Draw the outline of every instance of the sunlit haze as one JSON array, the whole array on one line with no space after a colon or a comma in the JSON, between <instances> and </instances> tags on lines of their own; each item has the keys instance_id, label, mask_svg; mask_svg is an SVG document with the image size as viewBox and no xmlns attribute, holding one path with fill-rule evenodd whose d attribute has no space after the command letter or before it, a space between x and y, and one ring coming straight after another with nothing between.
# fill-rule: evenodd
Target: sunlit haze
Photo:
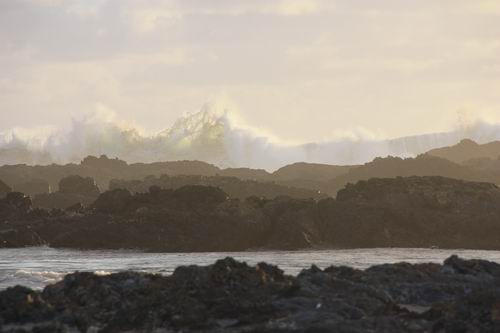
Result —
<instances>
[{"instance_id":1,"label":"sunlit haze","mask_svg":"<svg viewBox=\"0 0 500 333\"><path fill-rule=\"evenodd\" d=\"M204 125L178 120L204 110L216 115L194 117L196 122L217 118L224 123L223 144L239 151L224 159L224 163L235 166L273 167L298 160L341 164L366 162L379 154L415 155L428 149L455 143L465 135L479 141L493 140L500 136L497 129L485 136L483 129L464 134L464 128L483 128L500 122L500 2L487 0L419 1L407 2L383 0L377 1L268 0L264 1L128 0L5 0L0 2L0 146L34 149L49 151L55 162L77 161L87 154L105 153L132 160L152 158L145 153L130 152L129 142L138 136L147 141L176 127L178 134L165 145L151 150L150 155L171 159L181 158L202 159L221 165L220 156L192 153L193 131L205 131ZM459 130L452 140L427 142L405 151L383 148L376 151L370 145L344 153L354 158L342 158L337 150L285 152L269 145L321 144L342 141L379 141L394 138ZM124 129L131 130L135 135L126 134L126 143L115 143L116 133ZM190 150L181 154L171 153L177 149ZM275 161L262 160L276 155ZM191 127L181 130L180 123Z\"/></svg>"},{"instance_id":2,"label":"sunlit haze","mask_svg":"<svg viewBox=\"0 0 500 333\"><path fill-rule=\"evenodd\" d=\"M0 131L15 127L68 126L72 117L79 117L102 106L114 111L120 119L135 122L150 132L166 129L183 113L197 111L207 102L223 98L236 106L241 117L250 126L260 128L283 139L304 142L328 139L355 131L383 137L393 137L447 130L464 121L474 121L478 118L493 121L500 121L500 2L493 0L404 1L327 1L315 0L215 1L185 0L181 1L75 0L2 0L0 4L0 106L2 117Z\"/></svg>"}]
</instances>

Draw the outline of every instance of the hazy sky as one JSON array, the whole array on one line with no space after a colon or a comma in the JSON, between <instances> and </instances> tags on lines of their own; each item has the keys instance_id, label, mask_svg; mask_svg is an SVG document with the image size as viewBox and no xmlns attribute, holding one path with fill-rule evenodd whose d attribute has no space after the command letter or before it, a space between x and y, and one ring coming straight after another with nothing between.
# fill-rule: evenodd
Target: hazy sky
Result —
<instances>
[{"instance_id":1,"label":"hazy sky","mask_svg":"<svg viewBox=\"0 0 500 333\"><path fill-rule=\"evenodd\" d=\"M16 126L67 125L72 117L78 117L99 107L114 110L120 118L134 121L152 132L168 127L183 113L197 111L205 102L220 98L227 99L239 107L241 115L249 125L262 128L282 138L303 141L321 140L352 131L369 131L388 137L449 129L464 119L484 118L500 122L500 1L496 0L287 0L143 0L0 0L0 131Z\"/></svg>"}]
</instances>

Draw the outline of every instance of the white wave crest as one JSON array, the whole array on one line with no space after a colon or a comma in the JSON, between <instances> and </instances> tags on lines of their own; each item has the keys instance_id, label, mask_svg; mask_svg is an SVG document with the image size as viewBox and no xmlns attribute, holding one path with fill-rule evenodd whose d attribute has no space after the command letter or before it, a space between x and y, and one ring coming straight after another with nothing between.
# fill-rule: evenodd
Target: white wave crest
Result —
<instances>
[{"instance_id":1,"label":"white wave crest","mask_svg":"<svg viewBox=\"0 0 500 333\"><path fill-rule=\"evenodd\" d=\"M298 144L283 142L257 130L244 125L230 112L224 104L212 103L204 106L200 112L186 115L177 120L171 127L157 134L147 134L137 126L118 120L114 113L101 106L97 111L82 118L73 120L69 129L65 130L46 128L39 130L14 129L0 134L0 164L40 164L78 162L87 155L99 155L104 154L131 162L149 162L175 160L201 160L223 167L249 167L273 170L287 164L300 161L344 165L365 163L376 157L383 157L388 155L405 157L414 156L434 148L457 144L461 139L468 138L483 143L500 139L500 124L478 121L448 132L428 134L394 139L380 139L362 131L354 132L328 141Z\"/></svg>"},{"instance_id":2,"label":"white wave crest","mask_svg":"<svg viewBox=\"0 0 500 333\"><path fill-rule=\"evenodd\" d=\"M42 279L46 281L55 280L53 281L60 280L66 273L57 272L51 271L38 271L22 270L18 270L14 273L14 277L19 278L29 278L34 277L32 278Z\"/></svg>"}]
</instances>

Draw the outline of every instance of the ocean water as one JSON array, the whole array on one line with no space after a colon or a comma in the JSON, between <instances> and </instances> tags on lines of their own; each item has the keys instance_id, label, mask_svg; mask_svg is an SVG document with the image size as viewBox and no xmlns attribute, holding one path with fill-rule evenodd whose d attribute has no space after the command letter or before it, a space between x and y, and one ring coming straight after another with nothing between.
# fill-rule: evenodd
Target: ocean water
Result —
<instances>
[{"instance_id":1,"label":"ocean water","mask_svg":"<svg viewBox=\"0 0 500 333\"><path fill-rule=\"evenodd\" d=\"M484 259L500 263L500 251L394 248L387 248L336 250L284 251L188 253L146 253L137 251L123 250L113 251L109 250L89 251L54 249L46 247L32 247L15 249L0 249L0 289L4 289L10 286L23 285L36 289L40 289L63 278L65 274L77 271L90 271L99 274L107 274L124 270L131 270L163 274L167 275L172 273L176 267L183 265L206 265L214 263L216 260L230 256L253 265L260 262L276 264L288 274L298 274L302 269L307 268L314 264L322 268L332 265L344 265L362 269L378 264L399 262L403 261L412 263L427 262L435 262L440 263L454 253L466 259Z\"/></svg>"}]
</instances>

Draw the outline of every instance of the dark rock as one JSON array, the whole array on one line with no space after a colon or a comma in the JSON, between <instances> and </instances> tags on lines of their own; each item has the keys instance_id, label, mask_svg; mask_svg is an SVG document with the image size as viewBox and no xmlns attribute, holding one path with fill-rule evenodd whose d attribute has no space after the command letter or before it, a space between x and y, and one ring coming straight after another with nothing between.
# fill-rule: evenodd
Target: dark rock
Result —
<instances>
[{"instance_id":1,"label":"dark rock","mask_svg":"<svg viewBox=\"0 0 500 333\"><path fill-rule=\"evenodd\" d=\"M356 183L363 180L368 180L372 178L385 178L408 177L417 176L422 177L437 176L446 177L468 181L479 182L500 183L500 173L493 173L489 171L484 171L477 168L472 168L465 165L458 164L446 159L426 154L411 158L388 157L380 158L376 158L372 161L363 165L350 168L347 173L327 182L325 191L333 196L340 190L350 183Z\"/></svg>"},{"instance_id":2,"label":"dark rock","mask_svg":"<svg viewBox=\"0 0 500 333\"><path fill-rule=\"evenodd\" d=\"M0 181L0 198L6 197L5 196L6 194L12 191L12 189L6 184L1 180Z\"/></svg>"},{"instance_id":3,"label":"dark rock","mask_svg":"<svg viewBox=\"0 0 500 333\"><path fill-rule=\"evenodd\" d=\"M335 202L329 201L319 204L320 210L322 234L326 235L327 243L334 243L341 247L377 247L381 246L404 247L427 247L500 249L500 239L494 235L500 227L498 223L500 216L500 190L495 184L470 182L441 177L399 177L391 179L381 179L375 178L349 185L339 192Z\"/></svg>"},{"instance_id":4,"label":"dark rock","mask_svg":"<svg viewBox=\"0 0 500 333\"><path fill-rule=\"evenodd\" d=\"M17 192L21 192L32 197L33 197L38 194L50 193L51 192L50 185L47 181L40 179L32 179L23 183L17 184L15 185L15 189Z\"/></svg>"},{"instance_id":5,"label":"dark rock","mask_svg":"<svg viewBox=\"0 0 500 333\"><path fill-rule=\"evenodd\" d=\"M448 274L443 265L431 264L412 265L403 263L375 266L363 271L345 267L333 267L323 270L314 266L295 277L285 275L278 267L263 262L253 267L228 257L208 266L180 266L169 276L124 272L103 276L84 272L67 275L63 280L40 291L35 291L19 286L0 292L0 323L2 331L15 332L28 327L33 331L89 331L98 330L106 332L138 331L193 332L439 332L497 332L500 328L500 278L496 273L500 268L498 264L477 260L471 261L450 257L445 263L475 268L467 274ZM439 290L445 290L429 298L428 289Z\"/></svg>"},{"instance_id":6,"label":"dark rock","mask_svg":"<svg viewBox=\"0 0 500 333\"><path fill-rule=\"evenodd\" d=\"M66 209L79 203L85 206L87 206L94 202L100 193L99 189L92 178L88 177L85 178L77 175L73 175L63 178L59 183L59 191L52 193L45 193L36 195L33 200L33 204L35 207L49 209Z\"/></svg>"},{"instance_id":7,"label":"dark rock","mask_svg":"<svg viewBox=\"0 0 500 333\"><path fill-rule=\"evenodd\" d=\"M21 212L26 212L31 209L32 205L31 199L23 194L24 193L16 192L11 192L6 195L4 202L11 205Z\"/></svg>"},{"instance_id":8,"label":"dark rock","mask_svg":"<svg viewBox=\"0 0 500 333\"><path fill-rule=\"evenodd\" d=\"M0 328L2 324L14 323L21 324L32 322L40 322L52 319L54 316L54 312L50 305L45 302L40 294L28 288L20 286L16 286L14 287L8 288L0 293Z\"/></svg>"},{"instance_id":9,"label":"dark rock","mask_svg":"<svg viewBox=\"0 0 500 333\"><path fill-rule=\"evenodd\" d=\"M56 192L54 193L40 194L35 196L33 200L33 206L38 208L49 209L59 209L64 210L75 205L80 204L88 206L94 202L97 196L90 196L78 194L72 194L66 193Z\"/></svg>"},{"instance_id":10,"label":"dark rock","mask_svg":"<svg viewBox=\"0 0 500 333\"><path fill-rule=\"evenodd\" d=\"M69 176L62 179L59 183L59 192L65 194L73 194L91 196L95 196L99 195L100 191L95 182L91 177L86 177L86 178L76 175L72 176Z\"/></svg>"},{"instance_id":11,"label":"dark rock","mask_svg":"<svg viewBox=\"0 0 500 333\"><path fill-rule=\"evenodd\" d=\"M93 204L91 208L95 208L98 211L104 213L119 213L124 211L132 200L132 196L128 190L122 189L113 189L115 190L108 191L100 195Z\"/></svg>"},{"instance_id":12,"label":"dark rock","mask_svg":"<svg viewBox=\"0 0 500 333\"><path fill-rule=\"evenodd\" d=\"M159 177L149 176L142 180L124 180L114 179L110 181L109 188L114 189L120 188L128 190L133 193L146 193L152 185L164 189L178 189L182 187L193 186L200 186L217 187L224 191L229 197L243 200L251 196L262 197L272 199L279 196L289 196L295 198L305 199L312 198L318 199L327 197L325 195L313 190L285 185L280 184L270 181L259 181L252 179L240 179L235 177L223 176L180 175L176 176L162 175Z\"/></svg>"},{"instance_id":13,"label":"dark rock","mask_svg":"<svg viewBox=\"0 0 500 333\"><path fill-rule=\"evenodd\" d=\"M84 206L79 202L77 203L72 205L66 208L66 211L69 212L78 213L83 212L84 208Z\"/></svg>"},{"instance_id":14,"label":"dark rock","mask_svg":"<svg viewBox=\"0 0 500 333\"><path fill-rule=\"evenodd\" d=\"M337 199L314 200L279 197L272 199L250 197L244 200L231 199L222 189L208 186L192 185L173 190L152 186L147 192L131 194L128 190L118 189L105 192L98 197L86 196L59 192L35 196L33 207L57 208L46 215L31 212L29 200L19 193L16 200L0 200L0 220L9 220L8 224L0 224L0 233L7 244L17 244L24 239L29 240L26 245L32 245L33 232L40 237L36 241L56 247L85 248L138 248L151 251L179 252L186 251L238 251L263 248L283 250L323 247L347 248L360 247L423 247L500 249L500 240L497 236L500 231L500 189L493 184L468 182L440 177L409 177L390 179L373 179L348 186L340 192ZM5 235L14 236L13 242L8 240ZM452 272L452 265L445 268Z\"/></svg>"}]
</instances>

